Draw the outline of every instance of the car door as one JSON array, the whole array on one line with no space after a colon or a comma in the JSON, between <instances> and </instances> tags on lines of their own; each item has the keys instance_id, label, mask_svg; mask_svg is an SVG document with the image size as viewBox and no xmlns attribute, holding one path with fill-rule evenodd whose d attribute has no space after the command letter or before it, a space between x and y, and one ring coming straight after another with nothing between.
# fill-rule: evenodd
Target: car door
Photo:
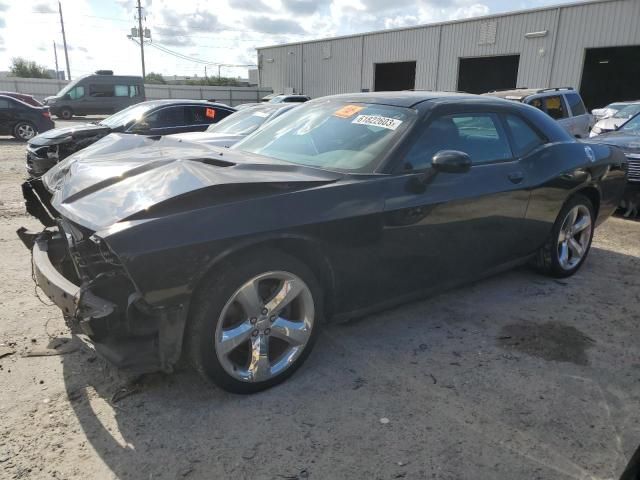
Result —
<instances>
[{"instance_id":1,"label":"car door","mask_svg":"<svg viewBox=\"0 0 640 480\"><path fill-rule=\"evenodd\" d=\"M146 114L144 118L132 127L130 130L136 133L151 135L164 135L189 131L186 124L185 115L185 107L181 105L158 108Z\"/></svg>"},{"instance_id":2,"label":"car door","mask_svg":"<svg viewBox=\"0 0 640 480\"><path fill-rule=\"evenodd\" d=\"M564 96L565 95L559 94L538 97L528 100L527 103L538 108L546 113L559 123L568 133L575 137L580 135L579 129L575 121L571 116L566 103Z\"/></svg>"},{"instance_id":3,"label":"car door","mask_svg":"<svg viewBox=\"0 0 640 480\"><path fill-rule=\"evenodd\" d=\"M14 114L10 100L5 98L0 98L0 132L3 134L12 133L13 126L15 123Z\"/></svg>"},{"instance_id":4,"label":"car door","mask_svg":"<svg viewBox=\"0 0 640 480\"><path fill-rule=\"evenodd\" d=\"M577 138L588 138L590 129L593 125L593 117L588 113L580 96L577 92L564 93L566 103L570 112L570 117L567 121L571 120L572 135Z\"/></svg>"},{"instance_id":5,"label":"car door","mask_svg":"<svg viewBox=\"0 0 640 480\"><path fill-rule=\"evenodd\" d=\"M524 255L522 228L530 194L524 187L526 174L512 152L504 122L498 113L479 109L470 112L458 111L436 114L404 158L400 170L410 168L411 172L399 173L391 185L385 203L383 237L384 253L379 261L387 281L381 278L377 285L395 296L415 290L437 289L481 276ZM437 173L430 167L432 157L442 150L459 150L471 156L472 166L467 173ZM422 174L427 178L424 183L417 180Z\"/></svg>"}]
</instances>

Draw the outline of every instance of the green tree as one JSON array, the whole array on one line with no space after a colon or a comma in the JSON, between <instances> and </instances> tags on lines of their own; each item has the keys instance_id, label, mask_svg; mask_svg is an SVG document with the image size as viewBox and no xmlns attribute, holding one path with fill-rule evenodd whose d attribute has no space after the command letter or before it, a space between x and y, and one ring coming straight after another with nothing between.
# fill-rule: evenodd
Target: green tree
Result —
<instances>
[{"instance_id":1,"label":"green tree","mask_svg":"<svg viewBox=\"0 0 640 480\"><path fill-rule=\"evenodd\" d=\"M47 71L46 67L37 64L36 62L27 60L21 57L13 57L10 69L11 75L16 77L31 78L51 78Z\"/></svg>"},{"instance_id":2,"label":"green tree","mask_svg":"<svg viewBox=\"0 0 640 480\"><path fill-rule=\"evenodd\" d=\"M162 76L162 75L158 73L151 72L146 75L145 79L145 83L152 84L166 84L166 82Z\"/></svg>"},{"instance_id":3,"label":"green tree","mask_svg":"<svg viewBox=\"0 0 640 480\"><path fill-rule=\"evenodd\" d=\"M186 80L186 84L191 85L214 86L241 86L237 79L228 77L216 77L211 77L201 78Z\"/></svg>"}]
</instances>

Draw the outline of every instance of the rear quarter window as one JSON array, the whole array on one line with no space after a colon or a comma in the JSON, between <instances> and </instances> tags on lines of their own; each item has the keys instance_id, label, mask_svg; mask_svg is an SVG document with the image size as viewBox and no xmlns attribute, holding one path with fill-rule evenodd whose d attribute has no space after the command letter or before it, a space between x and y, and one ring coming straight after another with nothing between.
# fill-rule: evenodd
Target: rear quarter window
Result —
<instances>
[{"instance_id":1,"label":"rear quarter window","mask_svg":"<svg viewBox=\"0 0 640 480\"><path fill-rule=\"evenodd\" d=\"M520 157L524 156L545 143L545 139L537 132L524 120L518 116L510 114L506 116L507 126L511 135L512 147L515 156Z\"/></svg>"}]
</instances>

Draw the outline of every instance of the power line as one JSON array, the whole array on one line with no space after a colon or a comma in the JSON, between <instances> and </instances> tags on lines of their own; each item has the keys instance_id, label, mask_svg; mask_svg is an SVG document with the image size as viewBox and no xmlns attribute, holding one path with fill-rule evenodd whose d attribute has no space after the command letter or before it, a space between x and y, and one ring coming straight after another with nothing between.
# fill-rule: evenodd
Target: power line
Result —
<instances>
[{"instance_id":1,"label":"power line","mask_svg":"<svg viewBox=\"0 0 640 480\"><path fill-rule=\"evenodd\" d=\"M219 62L211 61L206 60L188 56L172 50L156 42L148 42L147 45L155 48L167 54L171 55L180 59L203 65L213 65L225 67L248 67L255 66L255 64L227 64ZM132 38L135 43L139 43L138 41Z\"/></svg>"}]
</instances>

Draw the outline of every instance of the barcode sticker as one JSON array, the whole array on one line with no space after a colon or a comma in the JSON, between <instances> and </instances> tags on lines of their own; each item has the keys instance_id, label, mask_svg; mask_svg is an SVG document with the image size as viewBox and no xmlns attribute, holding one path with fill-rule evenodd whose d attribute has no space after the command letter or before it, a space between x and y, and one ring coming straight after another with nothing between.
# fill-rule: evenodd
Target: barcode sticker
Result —
<instances>
[{"instance_id":1,"label":"barcode sticker","mask_svg":"<svg viewBox=\"0 0 640 480\"><path fill-rule=\"evenodd\" d=\"M402 124L402 120L386 117L375 115L359 115L350 123L356 124L379 127L384 128L391 130L395 130Z\"/></svg>"}]
</instances>

